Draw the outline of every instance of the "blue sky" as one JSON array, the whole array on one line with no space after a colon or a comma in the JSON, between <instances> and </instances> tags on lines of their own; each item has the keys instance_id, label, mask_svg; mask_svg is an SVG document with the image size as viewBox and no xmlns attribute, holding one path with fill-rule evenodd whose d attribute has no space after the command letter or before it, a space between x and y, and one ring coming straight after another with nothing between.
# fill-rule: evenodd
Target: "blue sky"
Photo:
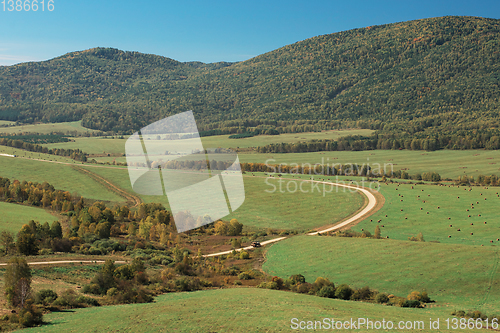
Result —
<instances>
[{"instance_id":1,"label":"blue sky","mask_svg":"<svg viewBox=\"0 0 500 333\"><path fill-rule=\"evenodd\" d=\"M45 0L45 11L41 12L41 0L37 0L40 9L36 12L17 11L9 12L8 0L0 0L0 65L9 65L21 62L45 60L70 52L100 46L160 55L183 61L215 62L220 61L241 61L286 45L315 36L366 26L448 15L461 15L500 18L500 0L412 1L357 0L347 1L250 1L162 1L54 0L54 11L49 12L46 7L49 0Z\"/></svg>"}]
</instances>

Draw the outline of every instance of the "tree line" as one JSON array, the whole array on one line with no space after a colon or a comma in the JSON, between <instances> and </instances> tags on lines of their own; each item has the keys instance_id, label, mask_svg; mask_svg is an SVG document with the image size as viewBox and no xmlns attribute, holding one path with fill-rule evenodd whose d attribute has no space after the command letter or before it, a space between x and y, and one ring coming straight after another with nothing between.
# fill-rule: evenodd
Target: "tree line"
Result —
<instances>
[{"instance_id":1,"label":"tree line","mask_svg":"<svg viewBox=\"0 0 500 333\"><path fill-rule=\"evenodd\" d=\"M52 155L69 157L74 160L82 162L86 162L88 154L84 152L79 149L68 149L58 148L48 149L47 147L43 147L42 145L30 143L20 139L0 138L0 145L5 146L11 147L28 151L32 152L48 154Z\"/></svg>"}]
</instances>

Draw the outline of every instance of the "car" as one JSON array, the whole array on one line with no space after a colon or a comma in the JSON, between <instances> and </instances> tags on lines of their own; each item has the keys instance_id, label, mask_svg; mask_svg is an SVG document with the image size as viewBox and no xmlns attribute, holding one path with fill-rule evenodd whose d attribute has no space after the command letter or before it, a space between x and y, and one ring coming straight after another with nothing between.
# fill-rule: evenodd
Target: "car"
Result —
<instances>
[{"instance_id":1,"label":"car","mask_svg":"<svg viewBox=\"0 0 500 333\"><path fill-rule=\"evenodd\" d=\"M254 247L261 247L261 243L257 241L255 241L251 243L251 246Z\"/></svg>"}]
</instances>

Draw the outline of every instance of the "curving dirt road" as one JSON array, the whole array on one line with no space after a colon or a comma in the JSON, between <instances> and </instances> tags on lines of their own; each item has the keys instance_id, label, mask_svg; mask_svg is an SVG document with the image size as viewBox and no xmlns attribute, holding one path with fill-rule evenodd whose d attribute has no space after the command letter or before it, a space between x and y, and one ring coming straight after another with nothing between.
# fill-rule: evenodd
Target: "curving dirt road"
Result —
<instances>
[{"instance_id":1,"label":"curving dirt road","mask_svg":"<svg viewBox=\"0 0 500 333\"><path fill-rule=\"evenodd\" d=\"M331 185L335 186L342 187L361 192L367 197L368 201L367 205L360 211L353 216L348 218L333 226L323 230L315 232L309 233L306 235L315 235L337 230L342 228L354 222L358 221L362 218L367 216L375 210L377 205L377 198L370 191L365 188L351 185L336 183L322 181L306 180L301 180L304 181L316 182L318 183ZM210 257L229 254L234 250L230 250L221 252L204 255L202 257ZM261 242L261 245L271 244L282 240L288 237L280 237L273 239L267 241ZM249 250L254 248L251 246L235 249L235 251Z\"/></svg>"}]
</instances>

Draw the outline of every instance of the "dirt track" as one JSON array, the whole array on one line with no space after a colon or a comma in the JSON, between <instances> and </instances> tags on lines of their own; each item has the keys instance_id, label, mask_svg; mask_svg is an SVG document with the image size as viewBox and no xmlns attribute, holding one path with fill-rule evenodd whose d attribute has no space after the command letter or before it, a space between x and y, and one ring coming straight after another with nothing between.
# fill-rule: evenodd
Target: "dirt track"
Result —
<instances>
[{"instance_id":1,"label":"dirt track","mask_svg":"<svg viewBox=\"0 0 500 333\"><path fill-rule=\"evenodd\" d=\"M362 187L344 184L321 181L305 180L301 180L304 181L314 182L342 187L361 192L364 194L368 201L366 205L357 213L353 216L346 219L330 227L316 232L309 233L306 235L315 235L338 230L350 225L354 224L369 216L379 209L381 208L382 200L377 200L377 197L370 190ZM230 250L211 254L203 255L203 257L210 257L229 254L234 250ZM286 236L277 238L262 242L261 245L271 244L287 238ZM235 251L239 251L253 249L253 246L235 249ZM383 199L382 195L378 193L378 195Z\"/></svg>"}]
</instances>

